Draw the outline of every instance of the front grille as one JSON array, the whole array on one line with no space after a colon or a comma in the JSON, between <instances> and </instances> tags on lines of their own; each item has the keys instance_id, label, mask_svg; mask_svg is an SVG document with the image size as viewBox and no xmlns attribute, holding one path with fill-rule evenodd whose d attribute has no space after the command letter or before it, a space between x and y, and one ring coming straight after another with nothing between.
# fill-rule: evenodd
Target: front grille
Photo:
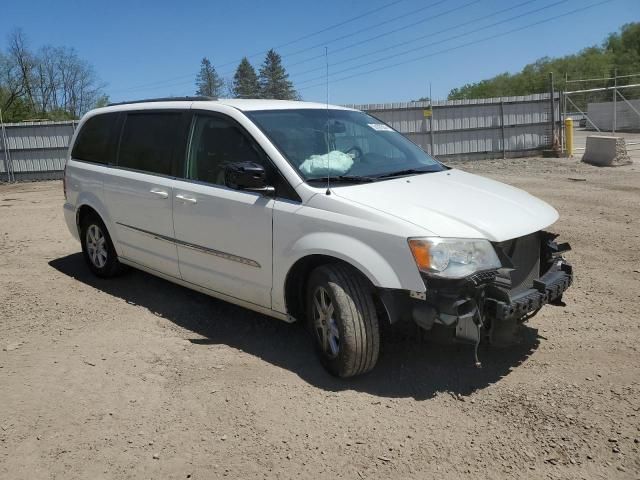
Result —
<instances>
[{"instance_id":1,"label":"front grille","mask_svg":"<svg viewBox=\"0 0 640 480\"><path fill-rule=\"evenodd\" d=\"M526 290L532 288L534 280L538 279L540 275L540 233L538 232L532 234L507 241L494 244L494 247L501 250L502 255L510 260L513 266L513 270L505 269L501 270L498 275L504 279L509 280L511 294L516 294Z\"/></svg>"}]
</instances>

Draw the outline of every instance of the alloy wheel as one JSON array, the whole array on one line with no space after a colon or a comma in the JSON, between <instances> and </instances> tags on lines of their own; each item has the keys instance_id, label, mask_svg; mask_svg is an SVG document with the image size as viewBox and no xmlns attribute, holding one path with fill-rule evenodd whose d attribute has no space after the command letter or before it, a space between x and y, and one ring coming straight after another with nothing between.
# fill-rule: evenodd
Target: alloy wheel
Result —
<instances>
[{"instance_id":1,"label":"alloy wheel","mask_svg":"<svg viewBox=\"0 0 640 480\"><path fill-rule=\"evenodd\" d=\"M319 343L322 350L328 357L332 359L338 356L340 349L340 334L337 322L335 318L335 310L329 294L324 287L318 287L315 291L313 297L313 317L314 329Z\"/></svg>"},{"instance_id":2,"label":"alloy wheel","mask_svg":"<svg viewBox=\"0 0 640 480\"><path fill-rule=\"evenodd\" d=\"M86 237L86 244L89 257L93 265L98 268L102 268L106 265L108 254L106 246L106 238L100 227L95 224L91 224L87 230Z\"/></svg>"}]
</instances>

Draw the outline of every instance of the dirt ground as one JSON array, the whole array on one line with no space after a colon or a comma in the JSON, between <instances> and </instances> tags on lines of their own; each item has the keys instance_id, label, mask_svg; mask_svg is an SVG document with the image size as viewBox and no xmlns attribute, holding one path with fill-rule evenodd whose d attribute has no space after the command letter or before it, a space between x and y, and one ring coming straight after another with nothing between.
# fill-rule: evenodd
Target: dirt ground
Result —
<instances>
[{"instance_id":1,"label":"dirt ground","mask_svg":"<svg viewBox=\"0 0 640 480\"><path fill-rule=\"evenodd\" d=\"M378 368L364 377L346 380L333 379L318 365L305 331L185 289L135 270L113 281L92 278L63 222L61 182L0 185L0 479L149 478L420 478L640 478L640 163L618 168L596 168L573 160L535 159L462 163L458 167L516 185L546 200L562 213L554 228L574 247L568 256L576 269L576 283L565 296L566 307L547 307L529 323L523 345L502 350L481 349L482 369L472 367L472 351L468 345L445 346L417 340L408 331L386 340Z\"/></svg>"}]
</instances>

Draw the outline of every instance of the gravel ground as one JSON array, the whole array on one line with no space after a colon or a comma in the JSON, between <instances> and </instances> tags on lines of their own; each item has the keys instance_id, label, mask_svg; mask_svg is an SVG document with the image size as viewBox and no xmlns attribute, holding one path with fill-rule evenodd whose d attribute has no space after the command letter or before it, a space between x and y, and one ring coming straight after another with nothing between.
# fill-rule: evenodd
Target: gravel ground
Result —
<instances>
[{"instance_id":1,"label":"gravel ground","mask_svg":"<svg viewBox=\"0 0 640 480\"><path fill-rule=\"evenodd\" d=\"M640 478L640 323L640 165L600 169L571 160L535 159L462 163L457 166L523 188L553 204L562 214L555 228L574 249L568 256L576 268L576 283L565 296L566 307L547 307L529 323L523 344L502 350L481 349L482 369L473 368L471 347L438 345L416 339L410 329L387 340L377 369L363 378L334 380L321 369L301 328L269 319L134 270L113 281L92 278L62 220L60 181L0 186L0 478L293 478Z\"/></svg>"}]
</instances>

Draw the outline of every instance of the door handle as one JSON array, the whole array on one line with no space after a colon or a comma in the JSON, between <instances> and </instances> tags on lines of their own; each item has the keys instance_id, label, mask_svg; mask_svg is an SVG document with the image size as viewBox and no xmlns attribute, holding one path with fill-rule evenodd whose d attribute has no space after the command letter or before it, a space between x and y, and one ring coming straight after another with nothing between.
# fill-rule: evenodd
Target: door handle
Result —
<instances>
[{"instance_id":1,"label":"door handle","mask_svg":"<svg viewBox=\"0 0 640 480\"><path fill-rule=\"evenodd\" d=\"M180 200L186 203L194 204L197 203L197 199L192 197L186 196L181 194L177 194L179 195L176 195L176 199Z\"/></svg>"},{"instance_id":2,"label":"door handle","mask_svg":"<svg viewBox=\"0 0 640 480\"><path fill-rule=\"evenodd\" d=\"M150 190L150 193L156 195L161 198L165 199L168 198L169 195L167 191L155 188Z\"/></svg>"}]
</instances>

